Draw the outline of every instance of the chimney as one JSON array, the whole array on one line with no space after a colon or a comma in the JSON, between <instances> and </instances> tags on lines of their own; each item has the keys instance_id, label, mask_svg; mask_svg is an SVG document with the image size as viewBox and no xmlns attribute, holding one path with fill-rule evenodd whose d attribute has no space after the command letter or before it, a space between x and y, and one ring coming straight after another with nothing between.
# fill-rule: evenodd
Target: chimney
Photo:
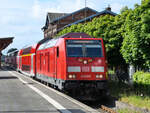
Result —
<instances>
[{"instance_id":1,"label":"chimney","mask_svg":"<svg viewBox=\"0 0 150 113\"><path fill-rule=\"evenodd\" d=\"M106 6L106 10L111 11L111 8L109 4L107 8Z\"/></svg>"}]
</instances>

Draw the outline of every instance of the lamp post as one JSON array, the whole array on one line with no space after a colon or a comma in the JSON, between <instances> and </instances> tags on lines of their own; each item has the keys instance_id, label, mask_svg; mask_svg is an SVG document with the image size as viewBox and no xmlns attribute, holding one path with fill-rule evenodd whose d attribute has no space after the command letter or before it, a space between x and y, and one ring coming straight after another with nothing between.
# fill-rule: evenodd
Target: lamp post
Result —
<instances>
[{"instance_id":1,"label":"lamp post","mask_svg":"<svg viewBox=\"0 0 150 113\"><path fill-rule=\"evenodd\" d=\"M87 14L86 15L87 11L86 10L87 0L85 0L85 22L86 24L86 20Z\"/></svg>"}]
</instances>

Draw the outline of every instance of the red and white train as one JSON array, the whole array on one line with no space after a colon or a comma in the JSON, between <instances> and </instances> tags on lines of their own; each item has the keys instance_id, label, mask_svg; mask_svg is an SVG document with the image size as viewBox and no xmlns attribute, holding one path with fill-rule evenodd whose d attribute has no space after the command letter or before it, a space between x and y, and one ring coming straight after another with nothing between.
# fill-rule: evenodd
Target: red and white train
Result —
<instances>
[{"instance_id":1,"label":"red and white train","mask_svg":"<svg viewBox=\"0 0 150 113\"><path fill-rule=\"evenodd\" d=\"M102 38L92 38L88 35L84 33L68 33L68 34L61 36L60 37L51 39L51 38L44 39L35 45L27 48L21 49L18 53L16 62L17 66L17 70L29 76L46 82L58 88L58 89L67 91L81 96L94 97L100 96L102 94L106 95L108 89L107 86L107 64L104 44Z\"/></svg>"}]
</instances>

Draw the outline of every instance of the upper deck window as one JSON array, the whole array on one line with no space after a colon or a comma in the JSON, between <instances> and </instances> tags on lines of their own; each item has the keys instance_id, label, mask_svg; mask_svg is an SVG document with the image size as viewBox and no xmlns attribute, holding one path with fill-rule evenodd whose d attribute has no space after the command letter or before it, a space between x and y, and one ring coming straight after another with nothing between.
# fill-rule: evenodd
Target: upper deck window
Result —
<instances>
[{"instance_id":1,"label":"upper deck window","mask_svg":"<svg viewBox=\"0 0 150 113\"><path fill-rule=\"evenodd\" d=\"M22 55L29 54L31 51L31 47L30 47L23 49Z\"/></svg>"},{"instance_id":2,"label":"upper deck window","mask_svg":"<svg viewBox=\"0 0 150 113\"><path fill-rule=\"evenodd\" d=\"M52 39L50 40L49 40L46 42L40 45L41 46L37 49L40 50L50 48L54 46L55 46L56 42L57 44L58 39Z\"/></svg>"},{"instance_id":3,"label":"upper deck window","mask_svg":"<svg viewBox=\"0 0 150 113\"><path fill-rule=\"evenodd\" d=\"M99 40L67 40L66 44L67 48L67 56L70 57L103 57L102 47L101 45L101 41Z\"/></svg>"}]
</instances>

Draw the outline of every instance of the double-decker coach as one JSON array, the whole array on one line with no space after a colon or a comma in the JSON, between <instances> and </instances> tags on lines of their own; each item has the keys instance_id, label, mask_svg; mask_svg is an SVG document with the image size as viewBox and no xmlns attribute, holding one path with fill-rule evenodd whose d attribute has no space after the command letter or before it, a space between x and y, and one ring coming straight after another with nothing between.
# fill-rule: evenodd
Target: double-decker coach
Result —
<instances>
[{"instance_id":1,"label":"double-decker coach","mask_svg":"<svg viewBox=\"0 0 150 113\"><path fill-rule=\"evenodd\" d=\"M100 94L105 93L106 95L107 87L107 67L104 44L102 38L92 38L88 35L84 33L69 33L65 35L60 37L49 40L39 45L36 52L36 78L52 84L57 87L61 90L65 90L85 96L83 95L89 96L87 95L97 96Z\"/></svg>"},{"instance_id":2,"label":"double-decker coach","mask_svg":"<svg viewBox=\"0 0 150 113\"><path fill-rule=\"evenodd\" d=\"M36 49L38 45L37 43L36 45L24 48L19 51L17 58L18 68L17 66L18 71L19 71L25 74L30 76L31 77L35 77L36 72L34 71L36 70L35 67L36 69L35 64L36 62L35 57Z\"/></svg>"}]
</instances>

